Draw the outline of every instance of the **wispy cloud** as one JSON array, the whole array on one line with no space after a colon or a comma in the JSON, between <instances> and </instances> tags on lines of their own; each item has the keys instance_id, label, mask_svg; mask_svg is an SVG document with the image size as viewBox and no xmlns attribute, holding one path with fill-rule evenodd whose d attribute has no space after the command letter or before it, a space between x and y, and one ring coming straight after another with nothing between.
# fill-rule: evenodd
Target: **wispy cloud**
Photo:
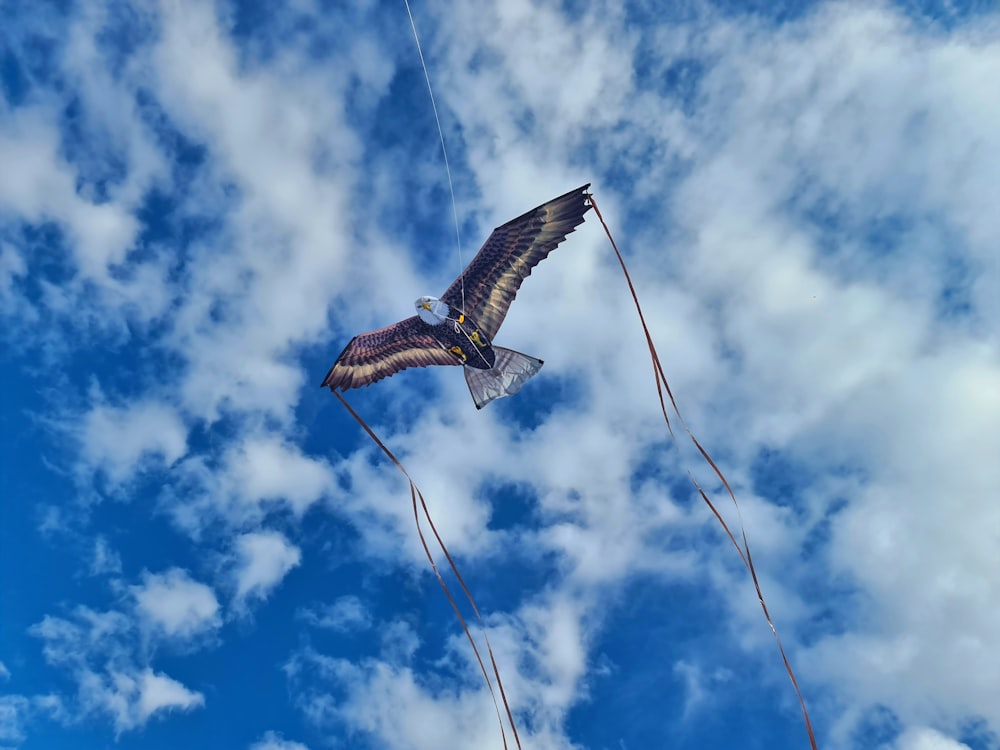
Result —
<instances>
[{"instance_id":1,"label":"wispy cloud","mask_svg":"<svg viewBox=\"0 0 1000 750\"><path fill-rule=\"evenodd\" d=\"M90 564L90 574L95 576L113 574L121 574L122 571L120 555L111 547L105 538L99 536L94 541L93 552Z\"/></svg>"},{"instance_id":2,"label":"wispy cloud","mask_svg":"<svg viewBox=\"0 0 1000 750\"><path fill-rule=\"evenodd\" d=\"M962 742L957 741L933 729L925 727L915 727L907 730L898 738L894 747L898 750L968 750L970 746Z\"/></svg>"},{"instance_id":3,"label":"wispy cloud","mask_svg":"<svg viewBox=\"0 0 1000 750\"><path fill-rule=\"evenodd\" d=\"M131 590L136 602L137 612L147 624L168 638L186 639L218 628L221 622L219 614L219 604L211 588L190 578L185 571L175 568L158 575L146 573L141 586L133 586Z\"/></svg>"},{"instance_id":4,"label":"wispy cloud","mask_svg":"<svg viewBox=\"0 0 1000 750\"><path fill-rule=\"evenodd\" d=\"M299 619L314 627L333 630L340 632L347 632L366 629L372 625L372 616L368 609L358 597L350 595L339 598L330 604L301 609L295 614Z\"/></svg>"},{"instance_id":5,"label":"wispy cloud","mask_svg":"<svg viewBox=\"0 0 1000 750\"><path fill-rule=\"evenodd\" d=\"M266 599L270 593L290 571L301 563L301 550L279 532L263 531L244 534L236 538L233 554L233 575L235 587L235 598L238 606L242 606L250 601Z\"/></svg>"},{"instance_id":6,"label":"wispy cloud","mask_svg":"<svg viewBox=\"0 0 1000 750\"><path fill-rule=\"evenodd\" d=\"M94 717L109 720L118 734L142 728L152 716L161 716L175 710L187 711L204 705L204 696L164 673L156 671L149 665L152 655L148 638L144 636L140 623L153 627L152 637L182 643L219 624L214 611L219 607L210 589L189 579L184 572L175 569L159 576L146 575L143 586L132 588L136 607L101 611L79 606L66 618L47 615L30 629L31 634L42 642L43 653L49 665L66 670L76 685L76 698L65 705L58 699L59 714L68 722Z\"/></svg>"},{"instance_id":7,"label":"wispy cloud","mask_svg":"<svg viewBox=\"0 0 1000 750\"><path fill-rule=\"evenodd\" d=\"M307 746L301 743L285 739L280 733L269 731L259 740L250 746L250 750L308 750Z\"/></svg>"},{"instance_id":8,"label":"wispy cloud","mask_svg":"<svg viewBox=\"0 0 1000 750\"><path fill-rule=\"evenodd\" d=\"M21 696L0 695L0 741L7 745L15 746L24 740L23 717L27 700Z\"/></svg>"},{"instance_id":9,"label":"wispy cloud","mask_svg":"<svg viewBox=\"0 0 1000 750\"><path fill-rule=\"evenodd\" d=\"M98 396L97 402L79 421L78 439L80 444L80 454L84 469L103 473L113 486L131 478L144 462L170 466L186 453L186 427L176 411L163 403L150 400L116 407L103 404Z\"/></svg>"}]
</instances>

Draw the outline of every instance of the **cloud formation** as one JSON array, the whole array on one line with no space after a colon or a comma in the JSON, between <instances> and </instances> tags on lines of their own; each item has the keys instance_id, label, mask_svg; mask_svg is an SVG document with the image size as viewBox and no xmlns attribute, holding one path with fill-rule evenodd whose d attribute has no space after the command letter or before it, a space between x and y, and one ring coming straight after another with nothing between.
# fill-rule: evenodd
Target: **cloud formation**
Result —
<instances>
[{"instance_id":1,"label":"cloud formation","mask_svg":"<svg viewBox=\"0 0 1000 750\"><path fill-rule=\"evenodd\" d=\"M219 604L212 589L204 584L192 580L184 570L174 568L160 575L145 574L142 586L131 587L138 613L148 624L168 638L186 639L220 626Z\"/></svg>"},{"instance_id":2,"label":"cloud formation","mask_svg":"<svg viewBox=\"0 0 1000 750\"><path fill-rule=\"evenodd\" d=\"M301 551L279 532L263 531L244 534L235 539L234 562L235 596L238 603L266 599L269 594L291 570L301 563Z\"/></svg>"}]
</instances>

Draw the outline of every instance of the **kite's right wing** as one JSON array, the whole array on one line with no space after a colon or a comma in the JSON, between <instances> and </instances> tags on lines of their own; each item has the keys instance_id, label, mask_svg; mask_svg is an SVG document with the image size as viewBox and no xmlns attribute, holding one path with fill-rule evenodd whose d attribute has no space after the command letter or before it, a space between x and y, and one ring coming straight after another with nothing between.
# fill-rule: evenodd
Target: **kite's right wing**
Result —
<instances>
[{"instance_id":1,"label":"kite's right wing","mask_svg":"<svg viewBox=\"0 0 1000 750\"><path fill-rule=\"evenodd\" d=\"M352 339L333 365L322 383L322 387L343 391L368 385L410 367L422 367L434 365L458 365L462 363L460 359L448 351L429 333L428 328L416 315L390 326L356 336Z\"/></svg>"},{"instance_id":2,"label":"kite's right wing","mask_svg":"<svg viewBox=\"0 0 1000 750\"><path fill-rule=\"evenodd\" d=\"M481 249L456 281L446 291L440 298L454 309L458 309L475 321L490 340L495 337L522 282L531 273L532 269L563 241L584 219L584 215L590 207L588 197L589 183L546 203L495 229Z\"/></svg>"}]
</instances>

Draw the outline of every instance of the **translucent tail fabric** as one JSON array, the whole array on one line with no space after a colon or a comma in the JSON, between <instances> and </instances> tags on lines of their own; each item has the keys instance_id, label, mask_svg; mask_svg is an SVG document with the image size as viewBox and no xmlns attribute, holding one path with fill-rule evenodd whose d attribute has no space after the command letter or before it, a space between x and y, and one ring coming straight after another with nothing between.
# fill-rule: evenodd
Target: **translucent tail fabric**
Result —
<instances>
[{"instance_id":1,"label":"translucent tail fabric","mask_svg":"<svg viewBox=\"0 0 1000 750\"><path fill-rule=\"evenodd\" d=\"M542 360L502 347L494 346L496 360L493 368L486 370L465 366L464 371L466 382L478 410L493 400L517 393L526 381L536 374L543 364Z\"/></svg>"}]
</instances>

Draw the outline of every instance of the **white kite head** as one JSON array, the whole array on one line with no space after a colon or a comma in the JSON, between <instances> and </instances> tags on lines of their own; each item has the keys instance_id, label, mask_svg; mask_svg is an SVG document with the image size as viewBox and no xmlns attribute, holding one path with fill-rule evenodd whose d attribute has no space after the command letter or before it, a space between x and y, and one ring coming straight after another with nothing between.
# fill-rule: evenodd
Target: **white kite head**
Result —
<instances>
[{"instance_id":1,"label":"white kite head","mask_svg":"<svg viewBox=\"0 0 1000 750\"><path fill-rule=\"evenodd\" d=\"M438 325L446 321L450 311L448 305L439 299L431 296L423 296L416 300L415 305L418 314L421 320L430 325Z\"/></svg>"}]
</instances>

